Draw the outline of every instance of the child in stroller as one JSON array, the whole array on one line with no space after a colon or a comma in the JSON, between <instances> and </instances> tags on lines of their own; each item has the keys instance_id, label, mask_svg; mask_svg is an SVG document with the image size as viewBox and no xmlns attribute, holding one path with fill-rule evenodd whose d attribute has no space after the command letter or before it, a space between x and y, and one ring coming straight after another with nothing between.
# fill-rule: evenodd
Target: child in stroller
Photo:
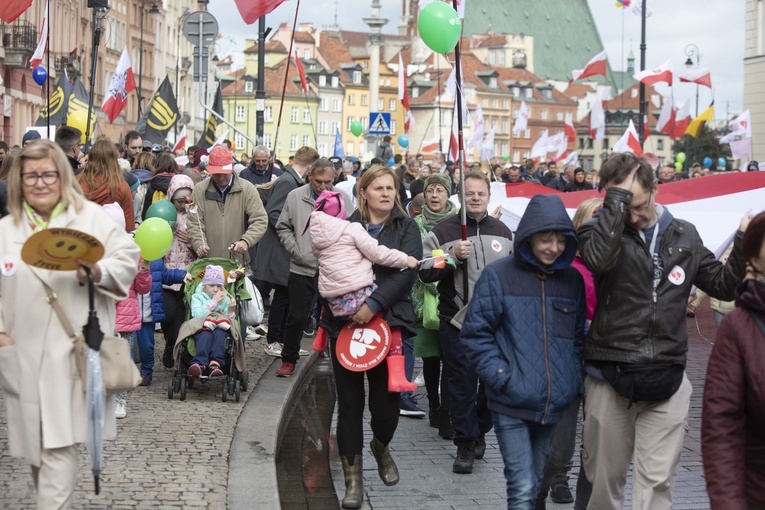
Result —
<instances>
[{"instance_id":1,"label":"child in stroller","mask_svg":"<svg viewBox=\"0 0 765 510\"><path fill-rule=\"evenodd\" d=\"M205 317L210 319L204 321L203 329L195 335L196 351L188 371L189 375L196 379L203 375L211 377L217 377L225 375L221 367L225 362L225 348L227 333L231 328L235 315L236 302L234 298L228 295L224 287L224 276L223 267L216 265L208 265L205 269L203 280L197 287L192 297L191 306L191 313L193 318Z\"/></svg>"}]
</instances>

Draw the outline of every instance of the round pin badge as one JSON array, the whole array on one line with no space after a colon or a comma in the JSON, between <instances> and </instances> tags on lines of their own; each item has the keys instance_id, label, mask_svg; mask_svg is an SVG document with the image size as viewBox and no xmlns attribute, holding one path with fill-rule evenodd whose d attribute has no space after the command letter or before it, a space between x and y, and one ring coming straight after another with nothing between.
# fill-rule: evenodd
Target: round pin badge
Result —
<instances>
[{"instance_id":1,"label":"round pin badge","mask_svg":"<svg viewBox=\"0 0 765 510\"><path fill-rule=\"evenodd\" d=\"M13 256L5 256L0 262L0 273L4 276L11 276L15 274L18 268L18 258Z\"/></svg>"},{"instance_id":2,"label":"round pin badge","mask_svg":"<svg viewBox=\"0 0 765 510\"><path fill-rule=\"evenodd\" d=\"M681 267L676 265L672 269L668 274L668 278L669 282L676 285L680 285L684 283L686 276L684 269Z\"/></svg>"},{"instance_id":3,"label":"round pin badge","mask_svg":"<svg viewBox=\"0 0 765 510\"><path fill-rule=\"evenodd\" d=\"M368 370L376 366L384 360L390 348L391 342L391 331L386 321L379 315L375 315L366 325L356 325L351 323L347 326L342 328L335 343L335 348L338 362L350 371L359 372Z\"/></svg>"}]
</instances>

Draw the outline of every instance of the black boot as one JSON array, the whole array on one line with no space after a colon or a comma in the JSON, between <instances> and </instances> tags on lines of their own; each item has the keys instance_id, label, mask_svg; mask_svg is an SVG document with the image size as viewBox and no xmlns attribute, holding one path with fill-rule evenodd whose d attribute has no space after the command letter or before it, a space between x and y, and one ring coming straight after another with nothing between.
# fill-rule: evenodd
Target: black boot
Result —
<instances>
[{"instance_id":1,"label":"black boot","mask_svg":"<svg viewBox=\"0 0 765 510\"><path fill-rule=\"evenodd\" d=\"M166 343L162 358L163 364L165 368L173 368L175 364L173 353L174 345Z\"/></svg>"},{"instance_id":2,"label":"black boot","mask_svg":"<svg viewBox=\"0 0 765 510\"><path fill-rule=\"evenodd\" d=\"M375 436L369 445L378 465L378 472L381 479L386 486L391 486L397 484L399 481L399 475L397 467L391 455L388 446L383 445Z\"/></svg>"},{"instance_id":3,"label":"black boot","mask_svg":"<svg viewBox=\"0 0 765 510\"><path fill-rule=\"evenodd\" d=\"M459 444L458 447L457 455L453 464L453 472L460 474L472 474L475 457L475 450L476 448L475 441L466 441Z\"/></svg>"},{"instance_id":4,"label":"black boot","mask_svg":"<svg viewBox=\"0 0 765 510\"><path fill-rule=\"evenodd\" d=\"M485 435L481 434L476 442L475 459L479 460L484 457L486 448Z\"/></svg>"},{"instance_id":5,"label":"black boot","mask_svg":"<svg viewBox=\"0 0 765 510\"><path fill-rule=\"evenodd\" d=\"M439 417L438 410L440 406L438 399L431 399L429 396L429 415L428 413L430 427L434 428L438 428L438 421Z\"/></svg>"},{"instance_id":6,"label":"black boot","mask_svg":"<svg viewBox=\"0 0 765 510\"><path fill-rule=\"evenodd\" d=\"M344 474L346 490L345 496L340 504L343 509L360 509L362 505L363 495L362 464L362 455L355 455L353 458L353 464L351 465L347 457L341 457Z\"/></svg>"},{"instance_id":7,"label":"black boot","mask_svg":"<svg viewBox=\"0 0 765 510\"><path fill-rule=\"evenodd\" d=\"M443 439L449 440L453 438L454 434L450 419L448 410L446 410L439 408L438 413L438 424L439 436Z\"/></svg>"},{"instance_id":8,"label":"black boot","mask_svg":"<svg viewBox=\"0 0 765 510\"><path fill-rule=\"evenodd\" d=\"M546 510L547 491L543 491L545 492L540 492L536 500L535 506L535 510Z\"/></svg>"}]
</instances>

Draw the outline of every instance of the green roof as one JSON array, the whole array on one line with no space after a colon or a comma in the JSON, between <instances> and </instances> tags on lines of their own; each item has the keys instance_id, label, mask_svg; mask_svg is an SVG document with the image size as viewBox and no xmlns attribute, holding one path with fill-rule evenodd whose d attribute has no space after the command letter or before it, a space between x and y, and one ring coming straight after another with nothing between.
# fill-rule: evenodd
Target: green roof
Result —
<instances>
[{"instance_id":1,"label":"green roof","mask_svg":"<svg viewBox=\"0 0 765 510\"><path fill-rule=\"evenodd\" d=\"M489 30L496 34L519 34L532 35L534 39L534 74L547 80L566 81L570 79L572 70L582 68L593 57L604 49L587 0L471 0L466 3L466 12L463 27L464 35L484 34ZM609 81L612 86L616 85L609 64L608 69ZM603 77L594 77L587 80L602 81Z\"/></svg>"}]
</instances>

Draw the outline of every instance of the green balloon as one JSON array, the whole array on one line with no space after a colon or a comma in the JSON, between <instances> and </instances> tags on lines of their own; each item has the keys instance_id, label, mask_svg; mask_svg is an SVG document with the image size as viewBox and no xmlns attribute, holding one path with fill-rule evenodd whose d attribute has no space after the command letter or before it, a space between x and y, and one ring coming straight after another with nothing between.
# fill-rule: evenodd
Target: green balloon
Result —
<instances>
[{"instance_id":1,"label":"green balloon","mask_svg":"<svg viewBox=\"0 0 765 510\"><path fill-rule=\"evenodd\" d=\"M172 244L173 238L173 234L172 229L166 220L156 217L146 219L135 232L135 242L139 246L141 255L145 260L152 261L160 259L168 252Z\"/></svg>"},{"instance_id":2,"label":"green balloon","mask_svg":"<svg viewBox=\"0 0 765 510\"><path fill-rule=\"evenodd\" d=\"M682 171L683 167L683 163L679 161L678 161L674 164L676 171L677 172L678 172Z\"/></svg>"},{"instance_id":3,"label":"green balloon","mask_svg":"<svg viewBox=\"0 0 765 510\"><path fill-rule=\"evenodd\" d=\"M456 46L461 34L461 21L457 13L452 6L444 2L438 1L433 1L425 6L420 12L418 16L418 32L423 41L429 48L438 53L448 53Z\"/></svg>"},{"instance_id":4,"label":"green balloon","mask_svg":"<svg viewBox=\"0 0 765 510\"><path fill-rule=\"evenodd\" d=\"M683 152L679 152L676 156L676 161L682 164L683 163L686 161L686 154Z\"/></svg>"},{"instance_id":5,"label":"green balloon","mask_svg":"<svg viewBox=\"0 0 765 510\"><path fill-rule=\"evenodd\" d=\"M509 154L505 154L504 156L503 154L503 160L506 162L508 162L510 158Z\"/></svg>"},{"instance_id":6,"label":"green balloon","mask_svg":"<svg viewBox=\"0 0 765 510\"><path fill-rule=\"evenodd\" d=\"M146 214L146 219L153 218L159 218L168 222L173 228L177 219L177 211L174 205L168 200L158 200L149 207Z\"/></svg>"},{"instance_id":7,"label":"green balloon","mask_svg":"<svg viewBox=\"0 0 765 510\"><path fill-rule=\"evenodd\" d=\"M363 127L360 121L352 121L351 126L351 131L353 135L357 137L361 135L363 131Z\"/></svg>"}]
</instances>

